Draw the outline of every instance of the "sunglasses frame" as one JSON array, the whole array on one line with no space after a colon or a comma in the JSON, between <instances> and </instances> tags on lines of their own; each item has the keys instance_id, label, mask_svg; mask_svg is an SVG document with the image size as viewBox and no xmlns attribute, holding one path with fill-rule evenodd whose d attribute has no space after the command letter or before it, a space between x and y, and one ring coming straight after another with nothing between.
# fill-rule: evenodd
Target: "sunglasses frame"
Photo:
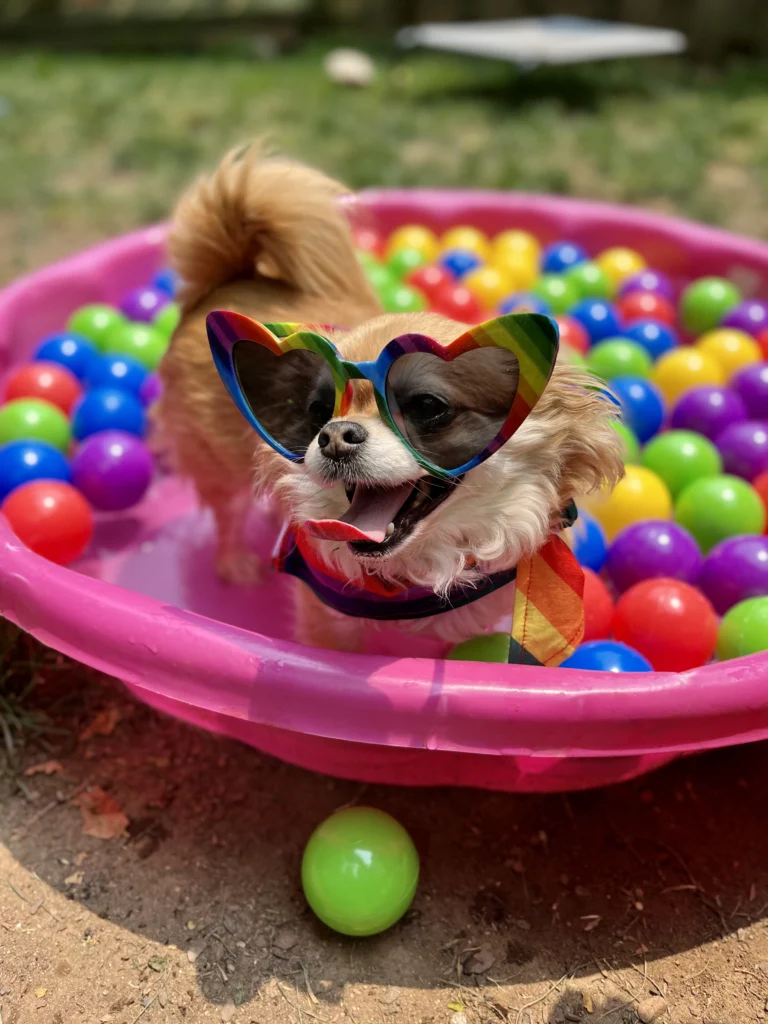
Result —
<instances>
[{"instance_id":1,"label":"sunglasses frame","mask_svg":"<svg viewBox=\"0 0 768 1024\"><path fill-rule=\"evenodd\" d=\"M237 408L261 438L282 456L294 462L302 462L304 457L285 448L264 429L250 407L239 381L233 354L237 342L247 341L262 345L277 356L296 350L314 352L323 358L331 370L336 390L333 419L344 416L352 403L352 381L364 380L372 384L380 417L406 446L421 467L435 477L446 479L459 477L487 459L506 443L528 416L543 392L553 370L557 354L559 333L556 322L543 314L515 313L499 317L469 329L448 345L443 345L426 335L415 333L400 335L388 343L375 361L357 362L344 359L332 342L306 325L291 323L259 323L242 314L218 310L207 315L206 324L213 359L220 376ZM398 427L386 396L387 377L397 358L416 352L428 352L448 362L465 353L482 347L502 348L512 352L518 360L519 382L509 413L496 436L478 455L455 469L445 469L434 464L416 450Z\"/></svg>"}]
</instances>

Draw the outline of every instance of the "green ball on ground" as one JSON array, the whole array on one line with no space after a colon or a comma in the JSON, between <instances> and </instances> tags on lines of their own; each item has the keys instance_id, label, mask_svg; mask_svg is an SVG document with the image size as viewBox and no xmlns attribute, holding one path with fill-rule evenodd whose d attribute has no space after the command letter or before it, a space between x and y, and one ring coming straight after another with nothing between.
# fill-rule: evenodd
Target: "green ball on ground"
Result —
<instances>
[{"instance_id":1,"label":"green ball on ground","mask_svg":"<svg viewBox=\"0 0 768 1024\"><path fill-rule=\"evenodd\" d=\"M642 455L642 464L657 474L666 484L674 499L688 486L700 478L717 476L722 473L722 460L719 452L713 443L701 434L685 430L670 430L655 437L646 446Z\"/></svg>"},{"instance_id":2,"label":"green ball on ground","mask_svg":"<svg viewBox=\"0 0 768 1024\"><path fill-rule=\"evenodd\" d=\"M111 342L114 337L127 323L126 318L114 307L104 304L90 304L81 307L72 314L66 325L68 330L88 338L103 352L109 351Z\"/></svg>"},{"instance_id":3,"label":"green ball on ground","mask_svg":"<svg viewBox=\"0 0 768 1024\"><path fill-rule=\"evenodd\" d=\"M492 663L508 663L510 640L509 634L496 632L475 637L458 644L447 654L447 660L470 661Z\"/></svg>"},{"instance_id":4,"label":"green ball on ground","mask_svg":"<svg viewBox=\"0 0 768 1024\"><path fill-rule=\"evenodd\" d=\"M716 652L718 660L727 660L761 652L768 651L768 596L759 596L742 601L728 610L720 624Z\"/></svg>"},{"instance_id":5,"label":"green ball on ground","mask_svg":"<svg viewBox=\"0 0 768 1024\"><path fill-rule=\"evenodd\" d=\"M589 352L586 359L588 369L602 379L609 382L615 378L625 376L648 377L652 370L652 361L646 350L640 344L621 338L610 338L596 344Z\"/></svg>"},{"instance_id":6,"label":"green ball on ground","mask_svg":"<svg viewBox=\"0 0 768 1024\"><path fill-rule=\"evenodd\" d=\"M696 280L686 287L682 294L680 302L680 314L684 328L696 337L718 326L725 315L740 302L742 297L740 291L727 279L716 277L704 277Z\"/></svg>"}]
</instances>

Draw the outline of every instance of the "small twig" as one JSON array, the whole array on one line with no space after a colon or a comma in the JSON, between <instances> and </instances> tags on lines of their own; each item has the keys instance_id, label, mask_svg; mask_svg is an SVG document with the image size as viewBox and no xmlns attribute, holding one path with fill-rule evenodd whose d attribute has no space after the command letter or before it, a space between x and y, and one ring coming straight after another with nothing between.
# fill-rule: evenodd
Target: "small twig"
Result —
<instances>
[{"instance_id":1,"label":"small twig","mask_svg":"<svg viewBox=\"0 0 768 1024\"><path fill-rule=\"evenodd\" d=\"M608 1010L595 1019L595 1024L599 1021L603 1020L617 1011L623 1010L633 1005L637 1001L633 999L629 1001L618 1005Z\"/></svg>"},{"instance_id":2,"label":"small twig","mask_svg":"<svg viewBox=\"0 0 768 1024\"><path fill-rule=\"evenodd\" d=\"M749 970L745 969L736 968L734 973L740 973L751 976L758 981L761 985L764 984L765 978L762 978L753 972Z\"/></svg>"},{"instance_id":3,"label":"small twig","mask_svg":"<svg viewBox=\"0 0 768 1024\"><path fill-rule=\"evenodd\" d=\"M149 1001L142 1009L138 1015L131 1024L137 1024L137 1023L151 1007L155 1001L158 995L154 995Z\"/></svg>"},{"instance_id":4,"label":"small twig","mask_svg":"<svg viewBox=\"0 0 768 1024\"><path fill-rule=\"evenodd\" d=\"M302 1011L300 1005L300 996L298 988L298 984L295 980L296 1004L296 1008L298 1015L298 1024L303 1024L303 1016Z\"/></svg>"},{"instance_id":5,"label":"small twig","mask_svg":"<svg viewBox=\"0 0 768 1024\"><path fill-rule=\"evenodd\" d=\"M33 825L52 810L64 803L68 802L87 788L90 783L86 781L77 786L69 793L64 801L56 799L52 800L37 812L16 832L14 837L17 842L24 839Z\"/></svg>"},{"instance_id":6,"label":"small twig","mask_svg":"<svg viewBox=\"0 0 768 1024\"><path fill-rule=\"evenodd\" d=\"M688 865L681 855L672 847L661 840L655 839L654 842L660 847L668 852L678 863L687 875L691 884L699 891L704 891L703 888L697 881Z\"/></svg>"},{"instance_id":7,"label":"small twig","mask_svg":"<svg viewBox=\"0 0 768 1024\"><path fill-rule=\"evenodd\" d=\"M279 990L288 1004L293 1009L300 1015L302 1011L295 1005L291 1001L286 994L278 981L277 986ZM306 1009L304 1013L313 1019L322 1023L320 1024L327 1024L326 1019L318 1016Z\"/></svg>"},{"instance_id":8,"label":"small twig","mask_svg":"<svg viewBox=\"0 0 768 1024\"><path fill-rule=\"evenodd\" d=\"M305 965L302 962L300 965L303 972L305 984L310 1002L314 1005L319 1005L319 1000L315 994L311 986L307 969Z\"/></svg>"},{"instance_id":9,"label":"small twig","mask_svg":"<svg viewBox=\"0 0 768 1024\"><path fill-rule=\"evenodd\" d=\"M569 971L564 974L559 981L552 985L546 993L541 997L526 1004L517 1010L516 1024L520 1024L520 1021L522 1013L543 1002L554 992L558 990L565 980L571 977L573 972Z\"/></svg>"},{"instance_id":10,"label":"small twig","mask_svg":"<svg viewBox=\"0 0 768 1024\"><path fill-rule=\"evenodd\" d=\"M604 969L596 957L592 959L603 977L617 989L622 989L631 996L633 1001L637 998L635 993L621 979L617 980ZM610 966L607 960L603 961L618 979L618 971Z\"/></svg>"},{"instance_id":11,"label":"small twig","mask_svg":"<svg viewBox=\"0 0 768 1024\"><path fill-rule=\"evenodd\" d=\"M674 886L668 887L661 891L661 895L681 891L701 891L699 886L695 884L682 884Z\"/></svg>"},{"instance_id":12,"label":"small twig","mask_svg":"<svg viewBox=\"0 0 768 1024\"><path fill-rule=\"evenodd\" d=\"M26 903L30 902L15 886L9 876L7 881L10 888L20 899Z\"/></svg>"},{"instance_id":13,"label":"small twig","mask_svg":"<svg viewBox=\"0 0 768 1024\"><path fill-rule=\"evenodd\" d=\"M644 982L650 982L660 997L666 999L666 997L656 982L647 974L647 963L644 957L644 970L642 971L634 964L630 962L629 966L643 977Z\"/></svg>"}]
</instances>

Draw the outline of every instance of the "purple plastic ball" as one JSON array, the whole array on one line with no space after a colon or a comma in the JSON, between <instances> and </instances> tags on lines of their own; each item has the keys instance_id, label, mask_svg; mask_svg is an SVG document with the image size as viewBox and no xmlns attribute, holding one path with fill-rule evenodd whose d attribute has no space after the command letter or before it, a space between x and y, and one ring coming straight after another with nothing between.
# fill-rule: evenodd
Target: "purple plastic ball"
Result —
<instances>
[{"instance_id":1,"label":"purple plastic ball","mask_svg":"<svg viewBox=\"0 0 768 1024\"><path fill-rule=\"evenodd\" d=\"M727 426L747 420L748 414L745 404L738 393L732 389L713 385L707 385L690 389L683 394L674 409L670 421L671 428L689 430L700 433L714 442Z\"/></svg>"},{"instance_id":2,"label":"purple plastic ball","mask_svg":"<svg viewBox=\"0 0 768 1024\"><path fill-rule=\"evenodd\" d=\"M750 418L761 420L768 422L768 362L763 362L746 366L739 371L731 382L731 386L739 393L745 405Z\"/></svg>"},{"instance_id":3,"label":"purple plastic ball","mask_svg":"<svg viewBox=\"0 0 768 1024\"><path fill-rule=\"evenodd\" d=\"M768 303L760 300L750 299L741 302L727 313L721 321L721 326L740 330L755 336L768 326Z\"/></svg>"},{"instance_id":4,"label":"purple plastic ball","mask_svg":"<svg viewBox=\"0 0 768 1024\"><path fill-rule=\"evenodd\" d=\"M768 536L742 535L729 538L716 545L706 557L698 582L700 588L713 605L718 614L723 615L734 605L749 598L768 595Z\"/></svg>"},{"instance_id":5,"label":"purple plastic ball","mask_svg":"<svg viewBox=\"0 0 768 1024\"><path fill-rule=\"evenodd\" d=\"M139 396L140 400L145 407L150 406L159 399L162 393L162 383L157 373L151 373L145 378L139 391Z\"/></svg>"},{"instance_id":6,"label":"purple plastic ball","mask_svg":"<svg viewBox=\"0 0 768 1024\"><path fill-rule=\"evenodd\" d=\"M691 583L695 582L702 565L702 557L696 541L683 527L672 521L648 519L639 521L626 527L618 534L610 547L606 564L607 573L617 590L622 592L637 583L650 578L668 577Z\"/></svg>"},{"instance_id":7,"label":"purple plastic ball","mask_svg":"<svg viewBox=\"0 0 768 1024\"><path fill-rule=\"evenodd\" d=\"M730 425L718 437L716 443L723 459L723 471L728 474L736 475L750 482L762 473L768 471L768 423L750 420Z\"/></svg>"},{"instance_id":8,"label":"purple plastic ball","mask_svg":"<svg viewBox=\"0 0 768 1024\"><path fill-rule=\"evenodd\" d=\"M636 291L652 292L674 302L675 294L675 289L670 279L665 275L655 270L647 268L627 278L622 284L618 294L622 297Z\"/></svg>"},{"instance_id":9,"label":"purple plastic ball","mask_svg":"<svg viewBox=\"0 0 768 1024\"><path fill-rule=\"evenodd\" d=\"M121 511L131 507L141 500L150 484L153 473L153 460L148 448L138 437L123 431L109 430L91 435L81 444L71 463L72 481L94 508L103 511Z\"/></svg>"},{"instance_id":10,"label":"purple plastic ball","mask_svg":"<svg viewBox=\"0 0 768 1024\"><path fill-rule=\"evenodd\" d=\"M126 294L121 301L119 309L129 320L141 322L151 322L157 314L170 300L170 296L165 292L159 289L150 287L141 287Z\"/></svg>"}]
</instances>

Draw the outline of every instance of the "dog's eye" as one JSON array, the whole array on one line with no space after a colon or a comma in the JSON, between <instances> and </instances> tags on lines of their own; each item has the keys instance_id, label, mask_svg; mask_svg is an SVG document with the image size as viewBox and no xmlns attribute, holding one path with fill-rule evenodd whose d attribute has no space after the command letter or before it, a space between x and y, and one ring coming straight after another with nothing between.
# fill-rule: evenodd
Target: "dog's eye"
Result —
<instances>
[{"instance_id":1,"label":"dog's eye","mask_svg":"<svg viewBox=\"0 0 768 1024\"><path fill-rule=\"evenodd\" d=\"M409 398L406 410L408 416L426 423L444 415L449 411L450 407L443 399L436 395L428 393L420 393Z\"/></svg>"},{"instance_id":2,"label":"dog's eye","mask_svg":"<svg viewBox=\"0 0 768 1024\"><path fill-rule=\"evenodd\" d=\"M316 397L309 403L307 411L311 422L314 427L319 430L333 417L334 407L334 403L332 399L320 397Z\"/></svg>"}]
</instances>

